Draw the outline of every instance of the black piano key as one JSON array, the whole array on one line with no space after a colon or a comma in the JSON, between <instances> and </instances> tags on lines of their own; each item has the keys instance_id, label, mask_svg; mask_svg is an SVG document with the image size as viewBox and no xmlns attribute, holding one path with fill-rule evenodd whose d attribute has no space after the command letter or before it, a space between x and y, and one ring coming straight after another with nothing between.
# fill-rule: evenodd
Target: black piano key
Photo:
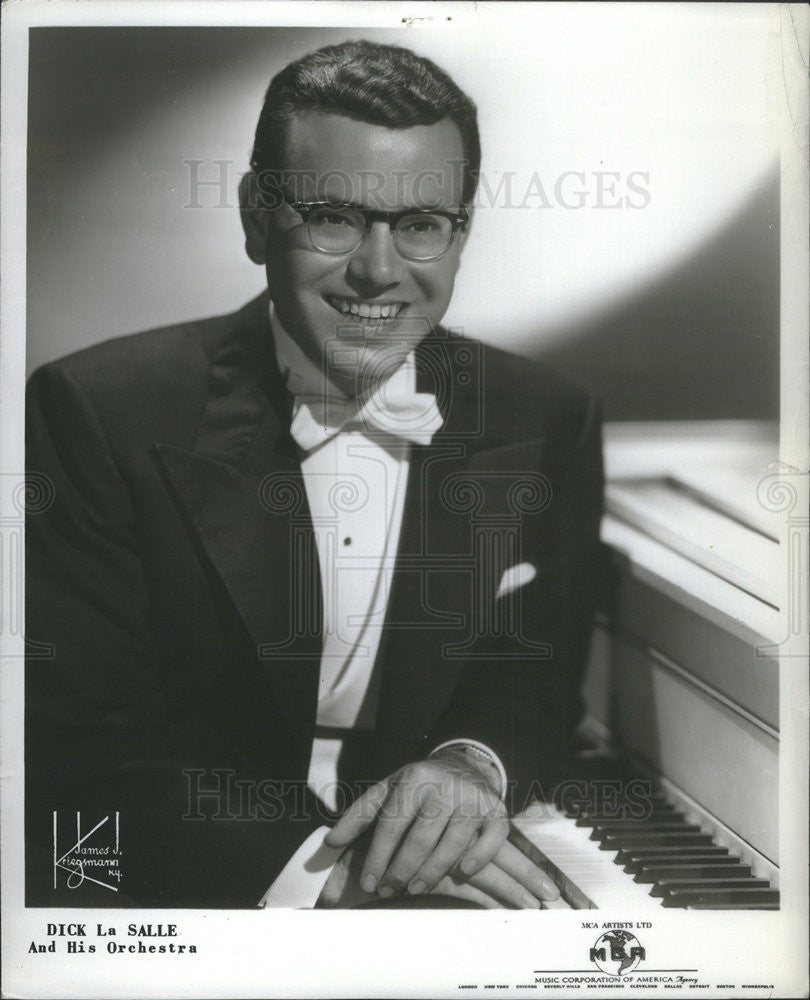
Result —
<instances>
[{"instance_id":1,"label":"black piano key","mask_svg":"<svg viewBox=\"0 0 810 1000\"><path fill-rule=\"evenodd\" d=\"M674 809L660 812L653 812L637 816L631 816L602 813L581 813L574 820L576 827L590 827L598 824L614 822L621 823L629 822L642 823L652 821L686 822L684 814Z\"/></svg>"},{"instance_id":2,"label":"black piano key","mask_svg":"<svg viewBox=\"0 0 810 1000\"><path fill-rule=\"evenodd\" d=\"M722 857L729 857L729 848L715 845L677 846L660 845L656 847L641 848L635 847L619 850L613 862L619 865L625 866L627 871L631 870L629 866L642 862L650 862L659 857L678 857L684 860L696 855Z\"/></svg>"},{"instance_id":3,"label":"black piano key","mask_svg":"<svg viewBox=\"0 0 810 1000\"><path fill-rule=\"evenodd\" d=\"M600 807L590 806L586 803L579 803L561 802L558 807L567 816L574 819L583 818L589 816L598 816L604 818L618 818L622 815L633 815L638 814L639 819L659 812L666 814L677 809L664 793L654 792L648 795L642 795L639 791L632 804L632 810L627 803L618 802L606 812L604 805Z\"/></svg>"},{"instance_id":4,"label":"black piano key","mask_svg":"<svg viewBox=\"0 0 810 1000\"><path fill-rule=\"evenodd\" d=\"M573 815L579 826L584 826L592 820L608 820L612 819L621 820L625 819L642 821L657 816L665 817L674 815L682 816L681 811L670 802L643 802L633 804L632 810L625 802L610 809L590 809L586 806L577 810L567 810Z\"/></svg>"},{"instance_id":5,"label":"black piano key","mask_svg":"<svg viewBox=\"0 0 810 1000\"><path fill-rule=\"evenodd\" d=\"M589 814L581 815L574 820L576 826L585 828L607 823L645 824L651 822L683 823L687 821L684 814L674 811L665 814L659 813L648 814L642 817L620 817L604 815Z\"/></svg>"},{"instance_id":6,"label":"black piano key","mask_svg":"<svg viewBox=\"0 0 810 1000\"><path fill-rule=\"evenodd\" d=\"M679 815L672 817L653 817L641 820L635 819L594 820L579 825L584 826L589 826L596 830L603 830L608 831L660 829L665 830L696 827L696 825L688 823L684 817Z\"/></svg>"},{"instance_id":7,"label":"black piano key","mask_svg":"<svg viewBox=\"0 0 810 1000\"><path fill-rule=\"evenodd\" d=\"M666 898L674 892L682 890L725 889L770 889L769 880L760 878L746 878L722 877L720 878L697 878L675 879L664 878L653 886L650 892L650 896Z\"/></svg>"},{"instance_id":8,"label":"black piano key","mask_svg":"<svg viewBox=\"0 0 810 1000\"><path fill-rule=\"evenodd\" d=\"M659 809L641 816L630 816L624 815L618 816L614 813L580 813L574 821L575 826L595 826L607 823L686 823L686 818L683 813L673 808L668 809Z\"/></svg>"},{"instance_id":9,"label":"black piano key","mask_svg":"<svg viewBox=\"0 0 810 1000\"><path fill-rule=\"evenodd\" d=\"M644 866L681 866L695 863L704 864L737 864L741 861L737 856L729 854L727 848L712 847L677 849L664 848L654 851L637 852L632 861L628 862L623 866L625 871L631 874L637 874Z\"/></svg>"},{"instance_id":10,"label":"black piano key","mask_svg":"<svg viewBox=\"0 0 810 1000\"><path fill-rule=\"evenodd\" d=\"M777 911L781 908L779 902L771 903L743 902L728 903L706 902L694 902L686 906L685 909L692 910L762 910Z\"/></svg>"},{"instance_id":11,"label":"black piano key","mask_svg":"<svg viewBox=\"0 0 810 1000\"><path fill-rule=\"evenodd\" d=\"M608 835L626 833L632 835L637 834L656 833L701 833L701 828L696 824L688 824L684 822L667 823L663 822L628 822L617 824L599 824L595 825L589 839L594 841L606 839Z\"/></svg>"},{"instance_id":12,"label":"black piano key","mask_svg":"<svg viewBox=\"0 0 810 1000\"><path fill-rule=\"evenodd\" d=\"M671 908L693 906L697 904L770 904L779 902L779 890L768 888L702 888L700 889L673 889L662 898L662 906Z\"/></svg>"},{"instance_id":13,"label":"black piano key","mask_svg":"<svg viewBox=\"0 0 810 1000\"><path fill-rule=\"evenodd\" d=\"M634 881L641 884L656 883L665 878L716 877L748 877L752 875L750 866L734 861L719 864L716 858L702 860L690 859L689 864L685 864L683 858L679 858L677 864L665 865L656 863L648 864L642 864L633 875Z\"/></svg>"},{"instance_id":14,"label":"black piano key","mask_svg":"<svg viewBox=\"0 0 810 1000\"><path fill-rule=\"evenodd\" d=\"M642 807L651 812L664 811L677 807L667 796L662 793L653 793L651 796L646 796L639 800Z\"/></svg>"},{"instance_id":15,"label":"black piano key","mask_svg":"<svg viewBox=\"0 0 810 1000\"><path fill-rule=\"evenodd\" d=\"M671 804L671 800L665 791L660 789L652 788L645 795L639 790L637 790L637 799L654 804L658 804L667 805Z\"/></svg>"},{"instance_id":16,"label":"black piano key","mask_svg":"<svg viewBox=\"0 0 810 1000\"><path fill-rule=\"evenodd\" d=\"M663 846L673 847L712 846L712 838L710 834L699 832L689 831L687 832L673 832L627 833L623 832L614 834L608 833L602 837L599 846L600 850L628 850L633 848L640 850L650 847Z\"/></svg>"},{"instance_id":17,"label":"black piano key","mask_svg":"<svg viewBox=\"0 0 810 1000\"><path fill-rule=\"evenodd\" d=\"M665 813L651 813L644 816L602 816L590 815L582 817L577 826L616 826L627 825L668 824L687 823L686 819L682 812L673 811Z\"/></svg>"}]
</instances>

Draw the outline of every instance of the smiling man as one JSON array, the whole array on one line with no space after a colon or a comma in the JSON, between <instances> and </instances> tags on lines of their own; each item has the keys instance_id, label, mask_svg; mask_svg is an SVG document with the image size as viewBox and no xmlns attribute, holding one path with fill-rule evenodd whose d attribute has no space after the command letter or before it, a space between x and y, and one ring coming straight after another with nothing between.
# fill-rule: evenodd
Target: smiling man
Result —
<instances>
[{"instance_id":1,"label":"smiling man","mask_svg":"<svg viewBox=\"0 0 810 1000\"><path fill-rule=\"evenodd\" d=\"M404 49L359 42L324 48L286 67L269 85L240 196L248 256L266 269L268 292L236 314L111 341L40 369L29 384L29 466L53 481L55 503L28 523L28 636L53 648L53 658L30 657L27 668L28 834L32 844L46 836L59 809L102 817L117 809L128 847L121 893L136 904L172 906L341 905L434 894L487 906L539 907L559 896L553 882L508 840L508 815L568 775L590 620L602 483L598 421L588 396L543 367L441 329L469 228L481 156L474 104L437 66ZM30 851L29 904L93 905L92 889L71 890L55 868L43 879Z\"/></svg>"},{"instance_id":2,"label":"smiling man","mask_svg":"<svg viewBox=\"0 0 810 1000\"><path fill-rule=\"evenodd\" d=\"M450 302L468 222L459 167L466 158L458 126L448 117L433 124L394 128L316 107L302 109L288 121L283 140L283 170L278 173L279 188L273 188L273 172L254 158L254 167L272 190L279 190L283 204L274 211L245 211L248 253L255 262L265 264L271 297L279 319L308 357L319 365L338 334L351 336L347 327L356 323L359 342L346 363L337 358L328 365L330 377L348 394L357 395L404 362L406 356L442 318ZM248 205L259 196L248 178Z\"/></svg>"}]
</instances>

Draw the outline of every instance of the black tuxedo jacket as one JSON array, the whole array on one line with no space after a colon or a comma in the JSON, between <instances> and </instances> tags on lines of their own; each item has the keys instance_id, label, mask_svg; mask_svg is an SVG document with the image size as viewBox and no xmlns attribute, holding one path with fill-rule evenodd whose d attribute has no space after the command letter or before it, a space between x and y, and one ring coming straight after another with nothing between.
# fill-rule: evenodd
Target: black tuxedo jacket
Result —
<instances>
[{"instance_id":1,"label":"black tuxedo jacket","mask_svg":"<svg viewBox=\"0 0 810 1000\"><path fill-rule=\"evenodd\" d=\"M315 717L320 649L320 588L316 553L297 451L288 431L291 402L274 362L265 295L235 314L116 339L43 367L29 381L28 465L52 493L27 519L27 821L30 844L48 841L53 810L99 817L118 809L124 844L122 894L143 905L253 906L306 834L324 819L305 784ZM417 351L418 389L435 392L446 422L428 447L413 446L396 572L375 671L381 672L377 726L355 778L377 780L449 737L483 740L501 756L510 778L512 807L563 775L573 728L581 715L578 690L588 644L602 488L598 415L586 394L545 367L460 337L436 332ZM29 904L53 903L51 871L30 848ZM531 582L496 598L505 569L523 563L536 570ZM84 887L59 901L90 905Z\"/></svg>"}]
</instances>

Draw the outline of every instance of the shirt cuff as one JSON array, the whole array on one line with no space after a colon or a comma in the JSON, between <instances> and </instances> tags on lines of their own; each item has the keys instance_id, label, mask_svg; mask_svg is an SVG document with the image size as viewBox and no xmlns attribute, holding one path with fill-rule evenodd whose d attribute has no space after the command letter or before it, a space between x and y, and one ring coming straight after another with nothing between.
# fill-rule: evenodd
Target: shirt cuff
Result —
<instances>
[{"instance_id":1,"label":"shirt cuff","mask_svg":"<svg viewBox=\"0 0 810 1000\"><path fill-rule=\"evenodd\" d=\"M501 801L505 800L508 785L508 781L505 769L500 759L494 751L484 743L471 739L453 739L443 743L433 749L428 756L432 757L441 750L452 747L467 748L471 749L475 756L479 756L484 759L494 767L498 773L500 781L499 794Z\"/></svg>"},{"instance_id":2,"label":"shirt cuff","mask_svg":"<svg viewBox=\"0 0 810 1000\"><path fill-rule=\"evenodd\" d=\"M287 864L261 899L258 905L264 908L313 908L325 885L334 866L345 848L331 848L323 842L329 831L328 827L324 826L319 828L308 837Z\"/></svg>"}]
</instances>

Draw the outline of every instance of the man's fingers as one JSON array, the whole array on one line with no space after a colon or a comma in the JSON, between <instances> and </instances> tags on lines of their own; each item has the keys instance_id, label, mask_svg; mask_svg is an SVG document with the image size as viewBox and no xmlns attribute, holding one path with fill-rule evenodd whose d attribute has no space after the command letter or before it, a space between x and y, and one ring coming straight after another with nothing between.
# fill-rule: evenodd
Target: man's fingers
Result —
<instances>
[{"instance_id":1,"label":"man's fingers","mask_svg":"<svg viewBox=\"0 0 810 1000\"><path fill-rule=\"evenodd\" d=\"M480 889L466 882L460 882L448 875L441 879L431 894L446 895L475 902L487 908L503 908L503 903Z\"/></svg>"},{"instance_id":2,"label":"man's fingers","mask_svg":"<svg viewBox=\"0 0 810 1000\"><path fill-rule=\"evenodd\" d=\"M499 808L485 820L479 831L479 837L472 846L464 854L459 863L459 868L462 874L466 876L477 872L493 859L504 844L509 833L510 825L503 806L499 803Z\"/></svg>"},{"instance_id":3,"label":"man's fingers","mask_svg":"<svg viewBox=\"0 0 810 1000\"><path fill-rule=\"evenodd\" d=\"M411 894L429 891L462 860L466 860L464 874L484 868L501 848L509 831L504 808L491 793L440 763L425 762L405 768L369 789L353 803L326 838L329 847L346 847L366 831L370 834L369 848L363 860L360 884L365 892L377 892L384 897L400 892L407 886Z\"/></svg>"},{"instance_id":4,"label":"man's fingers","mask_svg":"<svg viewBox=\"0 0 810 1000\"><path fill-rule=\"evenodd\" d=\"M382 878L383 884L391 886L398 891L404 888L411 880L436 847L443 833L449 818L447 814L438 814L434 807L427 818L420 813L406 834ZM416 892L424 892L430 887L426 886L416 888Z\"/></svg>"},{"instance_id":5,"label":"man's fingers","mask_svg":"<svg viewBox=\"0 0 810 1000\"><path fill-rule=\"evenodd\" d=\"M345 852L334 866L317 901L317 907L336 907L349 882L351 875L351 860L352 848Z\"/></svg>"},{"instance_id":6,"label":"man's fingers","mask_svg":"<svg viewBox=\"0 0 810 1000\"><path fill-rule=\"evenodd\" d=\"M325 838L325 843L331 847L343 847L353 842L374 819L382 806L388 793L390 779L386 779L372 786L356 799Z\"/></svg>"},{"instance_id":7,"label":"man's fingers","mask_svg":"<svg viewBox=\"0 0 810 1000\"><path fill-rule=\"evenodd\" d=\"M492 864L507 874L540 900L549 901L558 899L560 895L559 889L550 876L536 865L530 859L511 843L507 841L500 847L493 860Z\"/></svg>"},{"instance_id":8,"label":"man's fingers","mask_svg":"<svg viewBox=\"0 0 810 1000\"><path fill-rule=\"evenodd\" d=\"M542 906L543 909L563 909L570 910L576 908L566 901L562 895L557 900L544 900Z\"/></svg>"},{"instance_id":9,"label":"man's fingers","mask_svg":"<svg viewBox=\"0 0 810 1000\"><path fill-rule=\"evenodd\" d=\"M469 883L499 901L501 905L518 909L529 908L538 909L542 906L540 900L504 870L498 867L494 863L490 863L478 872L468 877Z\"/></svg>"},{"instance_id":10,"label":"man's fingers","mask_svg":"<svg viewBox=\"0 0 810 1000\"><path fill-rule=\"evenodd\" d=\"M419 867L408 886L409 892L417 894L431 889L454 867L476 833L480 820L454 813L449 819L440 840L433 851Z\"/></svg>"},{"instance_id":11,"label":"man's fingers","mask_svg":"<svg viewBox=\"0 0 810 1000\"><path fill-rule=\"evenodd\" d=\"M361 878L361 887L368 893L376 890L399 844L418 813L420 789L416 794L409 783L398 783L394 782L383 808L378 813L377 822L363 867ZM399 887L387 881L380 888L380 895L385 897L394 895Z\"/></svg>"}]
</instances>

